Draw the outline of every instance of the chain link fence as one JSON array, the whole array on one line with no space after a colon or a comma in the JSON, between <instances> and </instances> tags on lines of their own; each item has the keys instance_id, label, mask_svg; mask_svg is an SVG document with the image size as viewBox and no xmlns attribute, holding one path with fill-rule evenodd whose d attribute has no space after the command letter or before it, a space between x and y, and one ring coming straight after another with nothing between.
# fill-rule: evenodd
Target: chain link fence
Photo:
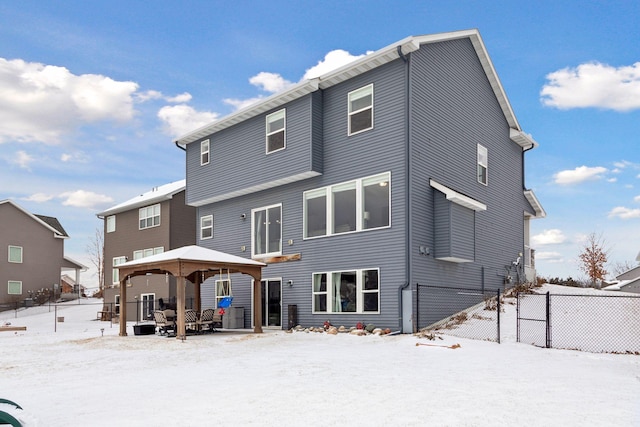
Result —
<instances>
[{"instance_id":1,"label":"chain link fence","mask_svg":"<svg viewBox=\"0 0 640 427\"><path fill-rule=\"evenodd\" d=\"M517 341L547 348L569 349L592 352L600 352L634 354L640 355L640 296L616 295L597 295L547 294L517 294Z\"/></svg>"},{"instance_id":2,"label":"chain link fence","mask_svg":"<svg viewBox=\"0 0 640 427\"><path fill-rule=\"evenodd\" d=\"M501 289L486 289L458 288L424 285L417 284L417 330L439 331L448 335L466 338L500 342Z\"/></svg>"}]
</instances>

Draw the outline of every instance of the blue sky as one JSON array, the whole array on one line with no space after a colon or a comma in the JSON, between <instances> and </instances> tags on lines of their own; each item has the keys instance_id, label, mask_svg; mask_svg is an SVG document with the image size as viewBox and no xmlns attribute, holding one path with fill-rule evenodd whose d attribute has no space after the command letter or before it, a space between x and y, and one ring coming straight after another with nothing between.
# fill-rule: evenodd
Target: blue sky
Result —
<instances>
[{"instance_id":1,"label":"blue sky","mask_svg":"<svg viewBox=\"0 0 640 427\"><path fill-rule=\"evenodd\" d=\"M637 1L294 1L161 1L57 2L26 0L0 3L0 200L10 198L30 212L58 217L70 236L65 245L67 255L89 266L86 247L100 223L95 213L163 184L184 178L184 154L172 144L177 136L235 111L254 99L267 96L325 67L329 68L412 35L478 28L521 127L541 145L526 154L526 186L534 190L548 216L532 223L532 242L537 251L537 271L542 276L581 277L577 260L586 235L596 232L610 249L610 271L619 263L634 263L640 248L640 5ZM95 280L89 272L82 280L91 286Z\"/></svg>"}]
</instances>

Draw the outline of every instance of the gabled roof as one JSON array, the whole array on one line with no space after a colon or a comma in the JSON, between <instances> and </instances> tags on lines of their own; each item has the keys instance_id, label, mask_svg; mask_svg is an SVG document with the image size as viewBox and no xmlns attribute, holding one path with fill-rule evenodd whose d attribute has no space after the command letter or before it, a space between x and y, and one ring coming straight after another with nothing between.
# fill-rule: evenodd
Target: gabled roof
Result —
<instances>
[{"instance_id":1,"label":"gabled roof","mask_svg":"<svg viewBox=\"0 0 640 427\"><path fill-rule=\"evenodd\" d=\"M118 268L133 267L143 265L161 263L174 260L181 261L212 262L227 266L240 265L245 265L265 267L265 263L217 251L195 245L189 245L147 257L137 259L120 264Z\"/></svg>"},{"instance_id":2,"label":"gabled roof","mask_svg":"<svg viewBox=\"0 0 640 427\"><path fill-rule=\"evenodd\" d=\"M182 180L174 182L157 187L155 187L151 190L108 209L95 215L101 218L110 215L127 211L171 199L176 194L186 189L186 180Z\"/></svg>"},{"instance_id":3,"label":"gabled roof","mask_svg":"<svg viewBox=\"0 0 640 427\"><path fill-rule=\"evenodd\" d=\"M0 204L4 204L6 203L11 205L33 219L34 220L41 225L45 227L53 232L55 238L70 238L62 226L56 218L40 215L35 215L29 212L16 203L11 200L7 199L0 201Z\"/></svg>"},{"instance_id":4,"label":"gabled roof","mask_svg":"<svg viewBox=\"0 0 640 427\"><path fill-rule=\"evenodd\" d=\"M311 80L304 80L284 91L273 95L223 118L195 130L179 138L176 143L185 145L193 142L277 107L308 94L316 90L330 87L380 66L400 58L400 54L405 55L420 49L422 45L467 38L471 41L505 117L511 129L511 139L524 148L536 147L537 143L528 135L522 131L508 100L479 33L476 29L467 30L418 36L411 36L390 45L363 57L335 70L331 71Z\"/></svg>"}]
</instances>

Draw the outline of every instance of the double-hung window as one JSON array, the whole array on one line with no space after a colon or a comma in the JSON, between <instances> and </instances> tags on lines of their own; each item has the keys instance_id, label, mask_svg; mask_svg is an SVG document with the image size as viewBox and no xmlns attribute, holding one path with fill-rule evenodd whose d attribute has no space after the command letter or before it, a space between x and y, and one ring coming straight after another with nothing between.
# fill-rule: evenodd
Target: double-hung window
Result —
<instances>
[{"instance_id":1,"label":"double-hung window","mask_svg":"<svg viewBox=\"0 0 640 427\"><path fill-rule=\"evenodd\" d=\"M209 163L210 157L210 140L208 139L203 141L202 140L200 147L201 152L200 155L200 163L201 165L205 165Z\"/></svg>"},{"instance_id":2,"label":"double-hung window","mask_svg":"<svg viewBox=\"0 0 640 427\"><path fill-rule=\"evenodd\" d=\"M282 204L252 210L252 256L280 255L282 251Z\"/></svg>"},{"instance_id":3,"label":"double-hung window","mask_svg":"<svg viewBox=\"0 0 640 427\"><path fill-rule=\"evenodd\" d=\"M390 171L382 174L355 180L305 192L303 196L304 222L304 238L308 238L381 228L390 227Z\"/></svg>"},{"instance_id":4,"label":"double-hung window","mask_svg":"<svg viewBox=\"0 0 640 427\"><path fill-rule=\"evenodd\" d=\"M379 269L365 269L363 270L341 271L318 273L313 274L313 286L312 290L313 298L313 313L372 313L379 312Z\"/></svg>"},{"instance_id":5,"label":"double-hung window","mask_svg":"<svg viewBox=\"0 0 640 427\"><path fill-rule=\"evenodd\" d=\"M266 153L268 154L278 150L284 149L286 145L286 118L285 109L283 109L266 116Z\"/></svg>"},{"instance_id":6,"label":"double-hung window","mask_svg":"<svg viewBox=\"0 0 640 427\"><path fill-rule=\"evenodd\" d=\"M226 279L221 280L215 280L216 298L216 309L219 305L220 301L221 300L226 297L230 296L231 286L230 280Z\"/></svg>"},{"instance_id":7,"label":"double-hung window","mask_svg":"<svg viewBox=\"0 0 640 427\"><path fill-rule=\"evenodd\" d=\"M7 293L10 295L21 295L22 293L22 281L17 281L9 280L8 283L8 289Z\"/></svg>"},{"instance_id":8,"label":"double-hung window","mask_svg":"<svg viewBox=\"0 0 640 427\"><path fill-rule=\"evenodd\" d=\"M126 258L125 256L121 256L119 257L115 257L113 258L112 269L112 283L115 285L119 284L120 280L119 273L119 269L116 267L126 262Z\"/></svg>"},{"instance_id":9,"label":"double-hung window","mask_svg":"<svg viewBox=\"0 0 640 427\"><path fill-rule=\"evenodd\" d=\"M348 95L348 134L351 135L374 128L373 127L373 84L371 84L351 92Z\"/></svg>"},{"instance_id":10,"label":"double-hung window","mask_svg":"<svg viewBox=\"0 0 640 427\"><path fill-rule=\"evenodd\" d=\"M160 226L160 204L156 204L151 206L150 206L139 209L139 228L140 230L152 227Z\"/></svg>"},{"instance_id":11,"label":"double-hung window","mask_svg":"<svg viewBox=\"0 0 640 427\"><path fill-rule=\"evenodd\" d=\"M9 245L8 248L8 262L13 263L22 263L23 261L23 248L19 246L15 246Z\"/></svg>"},{"instance_id":12,"label":"double-hung window","mask_svg":"<svg viewBox=\"0 0 640 427\"><path fill-rule=\"evenodd\" d=\"M479 144L477 146L477 179L479 183L486 185L488 184L488 153L487 148Z\"/></svg>"},{"instance_id":13,"label":"double-hung window","mask_svg":"<svg viewBox=\"0 0 640 427\"><path fill-rule=\"evenodd\" d=\"M115 232L116 228L116 215L106 216L106 232L108 233Z\"/></svg>"},{"instance_id":14,"label":"double-hung window","mask_svg":"<svg viewBox=\"0 0 640 427\"><path fill-rule=\"evenodd\" d=\"M200 218L200 236L201 240L207 239L211 239L213 236L213 215L207 215Z\"/></svg>"}]
</instances>

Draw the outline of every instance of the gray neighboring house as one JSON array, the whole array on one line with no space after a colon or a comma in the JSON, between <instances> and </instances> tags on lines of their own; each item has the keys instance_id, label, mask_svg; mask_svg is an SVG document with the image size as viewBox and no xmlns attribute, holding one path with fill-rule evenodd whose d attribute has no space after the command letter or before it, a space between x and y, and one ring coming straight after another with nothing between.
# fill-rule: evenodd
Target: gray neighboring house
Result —
<instances>
[{"instance_id":1,"label":"gray neighboring house","mask_svg":"<svg viewBox=\"0 0 640 427\"><path fill-rule=\"evenodd\" d=\"M74 271L76 283L80 283L80 272L85 271L86 267L64 255L64 240L70 237L56 218L48 216L32 214L11 200L1 200L0 205L0 304L15 307L16 304L24 304L24 300L29 298L31 294L45 288L54 290L58 296L61 291L60 285L62 271Z\"/></svg>"},{"instance_id":2,"label":"gray neighboring house","mask_svg":"<svg viewBox=\"0 0 640 427\"><path fill-rule=\"evenodd\" d=\"M104 222L104 275L105 279L104 300L107 309L111 309L117 316L121 304L118 265L130 260L141 258L187 245L195 245L196 219L196 209L185 204L185 179L160 186L97 214ZM151 275L131 278L127 295L128 304L127 321L152 319L152 313L160 297L169 304L176 296L176 282L174 277L167 275ZM193 298L193 289L188 289L187 298Z\"/></svg>"},{"instance_id":3,"label":"gray neighboring house","mask_svg":"<svg viewBox=\"0 0 640 427\"><path fill-rule=\"evenodd\" d=\"M640 265L638 265L617 276L616 277L616 281L608 286L601 289L605 290L611 290L625 292L636 293L640 294ZM640 253L636 259L640 263Z\"/></svg>"},{"instance_id":4,"label":"gray neighboring house","mask_svg":"<svg viewBox=\"0 0 640 427\"><path fill-rule=\"evenodd\" d=\"M534 193L525 187L524 153L538 144L523 132L513 112L478 31L470 30L407 38L318 77L303 82L183 136L174 142L186 151L186 203L197 208L198 245L265 262L262 285L263 325L279 329L295 324L320 325L328 319L332 324L351 326L361 322L412 332L416 284L479 289L501 288L509 284L508 266L523 262L528 279L535 278L532 250L529 246L529 220L546 216ZM232 276L234 305L249 308L253 299L249 278ZM245 327L251 327L251 313L245 309Z\"/></svg>"}]
</instances>

